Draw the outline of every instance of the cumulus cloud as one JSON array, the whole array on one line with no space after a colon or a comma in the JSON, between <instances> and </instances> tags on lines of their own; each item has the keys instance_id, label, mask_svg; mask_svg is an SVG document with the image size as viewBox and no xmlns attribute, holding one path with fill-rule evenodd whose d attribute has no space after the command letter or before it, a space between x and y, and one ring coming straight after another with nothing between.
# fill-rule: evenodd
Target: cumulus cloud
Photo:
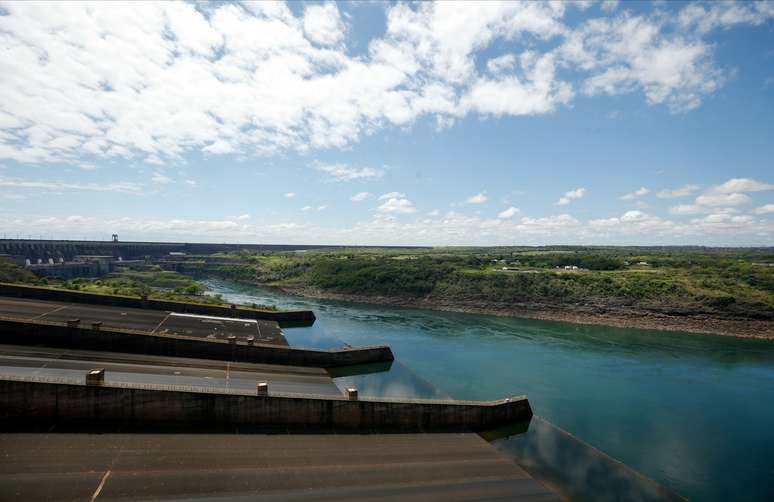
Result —
<instances>
[{"instance_id":1,"label":"cumulus cloud","mask_svg":"<svg viewBox=\"0 0 774 502\"><path fill-rule=\"evenodd\" d=\"M402 3L386 6L386 32L370 40L365 51L354 56L347 44L347 24L334 3L308 5L297 16L284 3L266 2L204 4L173 2L120 4L11 2L3 4L2 33L4 51L0 89L0 157L27 163L81 163L89 159L121 158L156 164L178 161L197 150L212 155L262 155L284 152L343 148L382 128L410 125L427 115L442 129L469 115L492 116L546 114L571 104L578 94L594 95L642 92L650 105L665 105L674 112L692 109L726 82L728 71L715 65L714 46L703 38L711 30L741 24L758 25L772 17L771 3L759 2L685 6L676 15L603 13L578 25L565 16L569 4L561 2ZM476 62L494 43L519 47L478 67ZM366 178L377 177L373 168L360 168Z\"/></svg>"},{"instance_id":2,"label":"cumulus cloud","mask_svg":"<svg viewBox=\"0 0 774 502\"><path fill-rule=\"evenodd\" d=\"M774 190L774 184L765 183L763 182L748 178L733 178L720 185L713 187L710 191L717 193L726 194L744 192L754 192Z\"/></svg>"},{"instance_id":3,"label":"cumulus cloud","mask_svg":"<svg viewBox=\"0 0 774 502\"><path fill-rule=\"evenodd\" d=\"M695 5L691 4L680 10L677 16L665 16L658 13L635 15L627 12L622 15L589 20L568 35L560 51L563 59L569 66L576 66L592 74L584 79L582 90L587 95L607 94L611 95L641 91L651 105L665 105L673 112L684 112L698 107L706 95L712 94L727 81L730 72L716 66L713 56L713 46L702 38L710 29L703 29L707 24L697 22ZM739 8L752 13L740 22L758 24L770 16L760 11L767 10L745 7Z\"/></svg>"},{"instance_id":4,"label":"cumulus cloud","mask_svg":"<svg viewBox=\"0 0 774 502\"><path fill-rule=\"evenodd\" d=\"M764 205L759 207L755 209L754 209L753 213L758 215L773 214L774 214L774 204L766 204Z\"/></svg>"},{"instance_id":5,"label":"cumulus cloud","mask_svg":"<svg viewBox=\"0 0 774 502\"><path fill-rule=\"evenodd\" d=\"M704 206L735 206L745 204L752 202L751 198L745 194L739 193L708 193L700 195L696 199L696 204Z\"/></svg>"},{"instance_id":6,"label":"cumulus cloud","mask_svg":"<svg viewBox=\"0 0 774 502\"><path fill-rule=\"evenodd\" d=\"M383 201L381 205L378 206L377 211L390 214L408 214L416 212L416 209L411 201L407 199L405 194L396 192L390 192L379 197L379 200Z\"/></svg>"},{"instance_id":7,"label":"cumulus cloud","mask_svg":"<svg viewBox=\"0 0 774 502\"><path fill-rule=\"evenodd\" d=\"M333 180L338 181L369 180L377 179L382 177L385 172L381 169L368 167L358 168L352 167L345 164L326 164L317 162L312 165L313 168L329 175Z\"/></svg>"},{"instance_id":8,"label":"cumulus cloud","mask_svg":"<svg viewBox=\"0 0 774 502\"><path fill-rule=\"evenodd\" d=\"M696 30L702 34L718 28L726 28L739 24L746 24L759 25L774 17L774 6L768 2L714 2L709 4L691 3L679 12L678 21L681 28Z\"/></svg>"},{"instance_id":9,"label":"cumulus cloud","mask_svg":"<svg viewBox=\"0 0 774 502\"><path fill-rule=\"evenodd\" d=\"M312 41L320 45L334 45L342 42L345 36L345 27L336 4L332 2L329 2L321 5L317 4L309 5L304 9L303 22L303 30L307 37Z\"/></svg>"},{"instance_id":10,"label":"cumulus cloud","mask_svg":"<svg viewBox=\"0 0 774 502\"><path fill-rule=\"evenodd\" d=\"M160 184L169 184L173 182L173 180L171 177L164 175L160 173L154 173L154 174L151 179L153 183Z\"/></svg>"},{"instance_id":11,"label":"cumulus cloud","mask_svg":"<svg viewBox=\"0 0 774 502\"><path fill-rule=\"evenodd\" d=\"M665 189L660 191L656 194L658 198L677 198L689 196L693 194L698 191L700 187L696 185L686 185L680 188L672 189Z\"/></svg>"},{"instance_id":12,"label":"cumulus cloud","mask_svg":"<svg viewBox=\"0 0 774 502\"><path fill-rule=\"evenodd\" d=\"M297 195L296 194L295 192L288 192L284 194L285 199L286 198L293 198Z\"/></svg>"},{"instance_id":13,"label":"cumulus cloud","mask_svg":"<svg viewBox=\"0 0 774 502\"><path fill-rule=\"evenodd\" d=\"M475 195L471 196L466 199L468 203L473 204L481 204L487 202L488 198L485 193L486 192L482 192Z\"/></svg>"},{"instance_id":14,"label":"cumulus cloud","mask_svg":"<svg viewBox=\"0 0 774 502\"><path fill-rule=\"evenodd\" d=\"M249 214L242 214L238 216L237 216L236 220L241 221L249 220L251 217L251 215Z\"/></svg>"},{"instance_id":15,"label":"cumulus cloud","mask_svg":"<svg viewBox=\"0 0 774 502\"><path fill-rule=\"evenodd\" d=\"M682 204L670 208L669 212L676 215L681 215L698 214L706 211L706 209L698 205L692 204Z\"/></svg>"},{"instance_id":16,"label":"cumulus cloud","mask_svg":"<svg viewBox=\"0 0 774 502\"><path fill-rule=\"evenodd\" d=\"M620 197L621 200L625 200L627 201L636 199L649 193L651 191L643 186L637 190L633 192L624 195Z\"/></svg>"},{"instance_id":17,"label":"cumulus cloud","mask_svg":"<svg viewBox=\"0 0 774 502\"><path fill-rule=\"evenodd\" d=\"M567 205L573 200L582 198L586 192L586 188L580 187L573 190L566 192L556 203L556 205Z\"/></svg>"},{"instance_id":18,"label":"cumulus cloud","mask_svg":"<svg viewBox=\"0 0 774 502\"><path fill-rule=\"evenodd\" d=\"M732 178L721 184L709 187L695 199L694 204L683 204L670 208L671 214L682 215L707 213L711 215L724 214L730 214L737 211L734 207L752 203L753 199L745 193L774 190L774 185L749 178ZM658 196L663 198L690 195L698 188L694 185L688 185L680 189L660 192Z\"/></svg>"},{"instance_id":19,"label":"cumulus cloud","mask_svg":"<svg viewBox=\"0 0 774 502\"><path fill-rule=\"evenodd\" d=\"M498 213L498 218L504 219L511 218L521 211L517 208L512 206Z\"/></svg>"},{"instance_id":20,"label":"cumulus cloud","mask_svg":"<svg viewBox=\"0 0 774 502\"><path fill-rule=\"evenodd\" d=\"M525 216L511 219L485 218L452 212L437 218L419 220L395 218L392 214L376 213L374 218L343 227L326 224L301 223L289 221L222 219L106 218L100 215L41 217L33 215L13 216L0 211L4 231L10 232L59 234L63 237L75 234L102 237L115 231L133 240L156 240L163 239L192 240L204 242L237 242L252 243L271 242L332 244L481 245L531 244L606 243L656 244L693 242L720 245L740 245L760 243L760 236L774 236L774 219L722 212L702 215L680 224L642 211L628 211L618 216L582 221L568 214L540 217Z\"/></svg>"},{"instance_id":21,"label":"cumulus cloud","mask_svg":"<svg viewBox=\"0 0 774 502\"><path fill-rule=\"evenodd\" d=\"M507 54L502 56L490 59L487 63L487 67L490 72L497 74L510 69L514 67L516 60L514 54Z\"/></svg>"},{"instance_id":22,"label":"cumulus cloud","mask_svg":"<svg viewBox=\"0 0 774 502\"><path fill-rule=\"evenodd\" d=\"M377 199L380 200L385 200L393 198L406 198L406 194L398 192L390 192L382 195Z\"/></svg>"},{"instance_id":23,"label":"cumulus cloud","mask_svg":"<svg viewBox=\"0 0 774 502\"><path fill-rule=\"evenodd\" d=\"M358 192L350 197L351 202L352 201L359 202L364 200L368 198L370 194L368 193L370 192Z\"/></svg>"}]
</instances>

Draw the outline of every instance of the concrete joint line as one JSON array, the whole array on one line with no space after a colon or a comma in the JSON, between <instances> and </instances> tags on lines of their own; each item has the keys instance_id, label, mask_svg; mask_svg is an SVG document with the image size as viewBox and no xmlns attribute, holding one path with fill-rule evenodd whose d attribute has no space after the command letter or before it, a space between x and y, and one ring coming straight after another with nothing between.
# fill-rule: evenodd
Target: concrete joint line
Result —
<instances>
[{"instance_id":1,"label":"concrete joint line","mask_svg":"<svg viewBox=\"0 0 774 502\"><path fill-rule=\"evenodd\" d=\"M101 492L111 472L110 470L107 470L103 476L100 483L96 489L94 493L91 498L91 502L94 502L97 498Z\"/></svg>"}]
</instances>

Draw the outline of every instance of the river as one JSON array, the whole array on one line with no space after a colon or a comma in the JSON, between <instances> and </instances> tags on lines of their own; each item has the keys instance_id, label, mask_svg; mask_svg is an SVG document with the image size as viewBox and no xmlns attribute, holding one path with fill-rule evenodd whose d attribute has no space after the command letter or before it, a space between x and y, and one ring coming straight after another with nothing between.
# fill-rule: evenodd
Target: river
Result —
<instances>
[{"instance_id":1,"label":"river","mask_svg":"<svg viewBox=\"0 0 774 502\"><path fill-rule=\"evenodd\" d=\"M774 500L774 342L705 335L601 327L349 303L293 297L276 290L207 280L210 290L236 302L273 304L282 309L312 309L318 317L314 327L284 330L291 344L325 346L336 339L353 346L389 344L400 364L391 373L408 373L401 378L366 377L358 382L359 387L378 386L380 394L417 395L417 382L433 382L419 395L447 395L457 399L485 400L527 394L535 414L691 500Z\"/></svg>"}]
</instances>

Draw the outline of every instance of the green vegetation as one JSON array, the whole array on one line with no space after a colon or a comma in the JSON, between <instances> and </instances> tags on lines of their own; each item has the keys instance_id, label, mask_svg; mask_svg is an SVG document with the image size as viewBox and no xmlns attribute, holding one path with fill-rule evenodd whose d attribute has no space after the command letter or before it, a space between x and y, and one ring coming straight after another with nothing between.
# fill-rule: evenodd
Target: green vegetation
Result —
<instances>
[{"instance_id":1,"label":"green vegetation","mask_svg":"<svg viewBox=\"0 0 774 502\"><path fill-rule=\"evenodd\" d=\"M10 283L19 282L35 284L43 283L36 275L19 266L11 260L6 258L0 258L0 282L6 282Z\"/></svg>"},{"instance_id":2,"label":"green vegetation","mask_svg":"<svg viewBox=\"0 0 774 502\"><path fill-rule=\"evenodd\" d=\"M148 266L143 271L124 269L100 278L78 278L66 281L52 279L40 278L9 260L0 259L0 282L32 284L97 294L139 297L144 296L153 299L212 305L225 305L229 304L219 295L206 295L206 286L190 277L174 271L166 271L157 266ZM261 310L276 310L275 306L251 304L244 306Z\"/></svg>"},{"instance_id":3,"label":"green vegetation","mask_svg":"<svg viewBox=\"0 0 774 502\"><path fill-rule=\"evenodd\" d=\"M491 305L540 304L545 306L628 307L677 315L710 314L724 317L774 319L774 249L763 249L571 247L515 248L499 248L343 249L332 251L296 253L255 254L239 253L240 264L201 267L195 274L212 274L231 279L283 286L310 287L332 292L352 295L434 299Z\"/></svg>"}]
</instances>

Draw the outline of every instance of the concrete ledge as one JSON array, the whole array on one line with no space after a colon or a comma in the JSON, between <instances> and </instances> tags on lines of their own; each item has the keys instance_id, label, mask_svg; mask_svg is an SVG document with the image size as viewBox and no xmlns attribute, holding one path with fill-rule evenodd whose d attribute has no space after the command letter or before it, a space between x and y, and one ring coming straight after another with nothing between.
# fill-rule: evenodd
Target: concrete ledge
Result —
<instances>
[{"instance_id":1,"label":"concrete ledge","mask_svg":"<svg viewBox=\"0 0 774 502\"><path fill-rule=\"evenodd\" d=\"M374 346L358 348L324 349L310 349L203 338L162 334L152 334L142 331L100 327L96 329L89 325L68 326L64 323L44 321L25 321L0 317L0 344L33 345L64 348L204 359L211 359L236 362L258 363L329 368L393 361L394 357L389 346Z\"/></svg>"},{"instance_id":2,"label":"concrete ledge","mask_svg":"<svg viewBox=\"0 0 774 502\"><path fill-rule=\"evenodd\" d=\"M180 390L174 386L110 383L108 372L104 385L89 386L71 381L49 381L33 377L0 377L0 422L8 424L15 422L31 422L61 424L96 424L117 423L150 427L154 425L230 425L251 427L355 430L363 432L394 431L457 431L484 430L527 421L533 416L527 397L522 396L491 402L378 399L364 398L354 401L339 397L271 393L266 397L230 391L190 388Z\"/></svg>"},{"instance_id":3,"label":"concrete ledge","mask_svg":"<svg viewBox=\"0 0 774 502\"><path fill-rule=\"evenodd\" d=\"M228 306L207 305L140 298L136 297L105 295L92 293L54 289L45 287L0 283L0 296L101 305L162 310L214 316L276 321L283 327L302 326L308 326L313 324L316 318L312 311L284 311L278 312L254 310L246 308L232 308Z\"/></svg>"}]
</instances>

